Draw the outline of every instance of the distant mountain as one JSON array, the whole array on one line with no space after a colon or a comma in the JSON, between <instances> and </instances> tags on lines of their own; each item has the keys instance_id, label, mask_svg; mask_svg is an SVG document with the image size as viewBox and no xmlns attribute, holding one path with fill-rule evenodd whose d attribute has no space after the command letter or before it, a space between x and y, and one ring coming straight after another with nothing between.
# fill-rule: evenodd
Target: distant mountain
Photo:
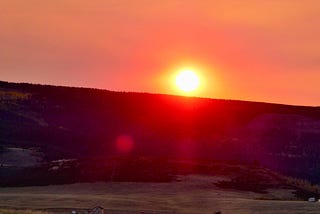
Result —
<instances>
[{"instance_id":1,"label":"distant mountain","mask_svg":"<svg viewBox=\"0 0 320 214\"><path fill-rule=\"evenodd\" d=\"M282 173L293 176L307 179L313 182L320 183L320 107L291 106L286 105L241 101L195 98L156 94L115 92L103 90L0 82L0 177L13 168L36 166L45 164L64 163L73 160L97 159L101 162L115 156L156 157L160 158L222 160L250 163L254 162Z\"/></svg>"}]
</instances>

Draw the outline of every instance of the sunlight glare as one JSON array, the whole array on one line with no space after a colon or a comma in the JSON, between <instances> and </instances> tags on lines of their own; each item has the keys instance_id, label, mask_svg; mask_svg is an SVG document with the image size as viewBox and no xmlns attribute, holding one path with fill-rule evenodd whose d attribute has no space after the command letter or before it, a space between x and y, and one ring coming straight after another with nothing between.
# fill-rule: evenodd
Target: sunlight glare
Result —
<instances>
[{"instance_id":1,"label":"sunlight glare","mask_svg":"<svg viewBox=\"0 0 320 214\"><path fill-rule=\"evenodd\" d=\"M176 77L176 84L179 89L186 92L190 92L196 90L199 86L200 83L199 78L195 72L191 70L184 70L180 72L179 73Z\"/></svg>"}]
</instances>

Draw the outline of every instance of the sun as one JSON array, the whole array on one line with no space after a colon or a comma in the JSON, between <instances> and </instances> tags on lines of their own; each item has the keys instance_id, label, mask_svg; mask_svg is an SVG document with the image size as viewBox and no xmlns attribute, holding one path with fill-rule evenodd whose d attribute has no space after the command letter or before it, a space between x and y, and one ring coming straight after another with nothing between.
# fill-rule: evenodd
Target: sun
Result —
<instances>
[{"instance_id":1,"label":"sun","mask_svg":"<svg viewBox=\"0 0 320 214\"><path fill-rule=\"evenodd\" d=\"M176 78L175 82L177 87L181 90L185 92L190 92L194 91L199 87L200 81L198 75L192 70L182 70L181 73L180 71L176 77Z\"/></svg>"}]
</instances>

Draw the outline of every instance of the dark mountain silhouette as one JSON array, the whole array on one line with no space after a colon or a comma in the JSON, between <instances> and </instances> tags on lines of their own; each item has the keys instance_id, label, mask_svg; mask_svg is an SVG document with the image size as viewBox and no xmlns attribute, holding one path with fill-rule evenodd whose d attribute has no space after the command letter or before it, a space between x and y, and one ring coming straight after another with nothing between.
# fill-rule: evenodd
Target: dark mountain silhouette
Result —
<instances>
[{"instance_id":1,"label":"dark mountain silhouette","mask_svg":"<svg viewBox=\"0 0 320 214\"><path fill-rule=\"evenodd\" d=\"M95 165L96 169L100 169L106 161L113 157L146 157L158 158L230 161L249 163L254 162L282 173L320 183L320 107L295 106L254 102L183 97L168 95L141 93L114 92L103 90L0 82L0 176L16 175L16 170L24 170L29 167L45 166L54 171L63 166L69 169L82 164L87 160Z\"/></svg>"}]
</instances>

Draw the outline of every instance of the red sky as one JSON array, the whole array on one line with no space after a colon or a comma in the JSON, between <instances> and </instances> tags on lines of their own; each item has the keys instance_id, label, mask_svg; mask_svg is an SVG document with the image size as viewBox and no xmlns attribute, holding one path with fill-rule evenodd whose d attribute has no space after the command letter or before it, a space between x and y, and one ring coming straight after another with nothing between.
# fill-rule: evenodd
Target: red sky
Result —
<instances>
[{"instance_id":1,"label":"red sky","mask_svg":"<svg viewBox=\"0 0 320 214\"><path fill-rule=\"evenodd\" d=\"M164 0L158 1L146 0L0 0L0 80L99 88L121 91L138 91L175 94L179 93L174 87L171 81L172 75L181 67L193 67L200 75L203 83L201 89L194 95L204 97L250 100L303 105L320 105L320 0L254 0L250 1L226 0Z\"/></svg>"}]
</instances>

